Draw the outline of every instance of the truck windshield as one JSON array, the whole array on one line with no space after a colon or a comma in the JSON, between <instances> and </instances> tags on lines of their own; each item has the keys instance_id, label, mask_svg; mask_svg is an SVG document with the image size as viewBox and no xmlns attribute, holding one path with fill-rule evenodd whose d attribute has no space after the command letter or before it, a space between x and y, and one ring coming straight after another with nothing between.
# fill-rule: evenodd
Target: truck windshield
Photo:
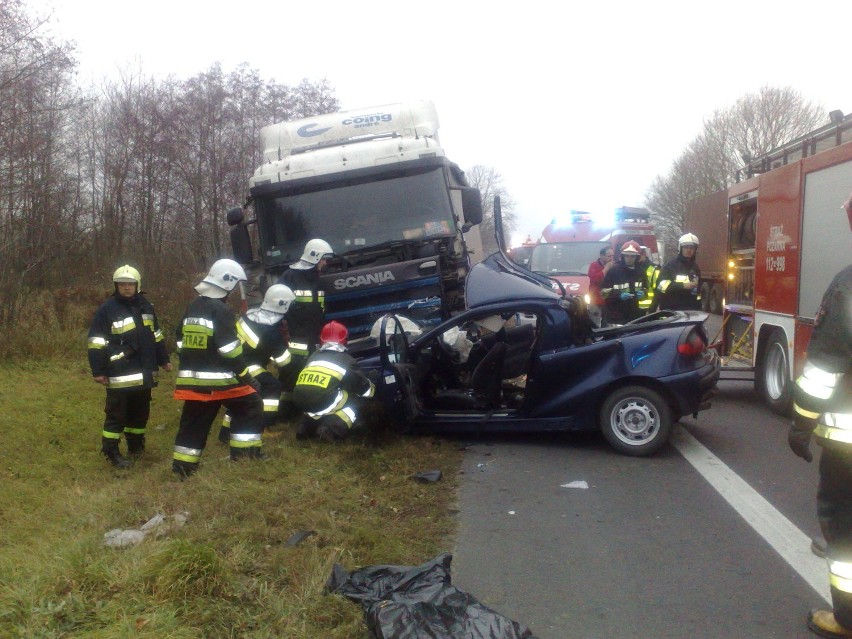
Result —
<instances>
[{"instance_id":1,"label":"truck windshield","mask_svg":"<svg viewBox=\"0 0 852 639\"><path fill-rule=\"evenodd\" d=\"M588 242L547 243L538 244L533 251L530 261L530 270L542 274L551 275L588 274L588 268L591 263L598 258L601 249L610 246L607 242L598 241Z\"/></svg>"},{"instance_id":2,"label":"truck windshield","mask_svg":"<svg viewBox=\"0 0 852 639\"><path fill-rule=\"evenodd\" d=\"M255 201L263 258L266 263L288 263L298 259L306 242L313 238L322 238L330 243L336 255L397 241L417 240L454 236L456 232L449 194L442 169L438 167L403 175L396 173L387 178L356 183L326 184L309 191L300 190L293 194L262 196Z\"/></svg>"}]
</instances>

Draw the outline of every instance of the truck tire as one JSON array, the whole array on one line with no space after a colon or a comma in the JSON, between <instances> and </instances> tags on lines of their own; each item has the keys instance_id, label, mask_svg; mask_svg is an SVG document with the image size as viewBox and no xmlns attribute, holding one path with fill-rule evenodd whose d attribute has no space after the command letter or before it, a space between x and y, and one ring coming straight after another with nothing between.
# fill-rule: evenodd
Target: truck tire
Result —
<instances>
[{"instance_id":1,"label":"truck tire","mask_svg":"<svg viewBox=\"0 0 852 639\"><path fill-rule=\"evenodd\" d=\"M775 328L769 336L762 357L756 380L760 393L766 405L775 413L782 416L789 416L792 408L792 381L789 375L789 357L786 338L783 331Z\"/></svg>"},{"instance_id":2,"label":"truck tire","mask_svg":"<svg viewBox=\"0 0 852 639\"><path fill-rule=\"evenodd\" d=\"M612 447L622 454L633 456L648 456L658 451L669 439L673 429L674 421L671 409L663 397L656 391L645 386L633 385L616 389L605 399L599 413L599 420L602 433Z\"/></svg>"},{"instance_id":3,"label":"truck tire","mask_svg":"<svg viewBox=\"0 0 852 639\"><path fill-rule=\"evenodd\" d=\"M710 287L708 306L710 313L721 315L722 311L723 290L721 285L717 283Z\"/></svg>"},{"instance_id":4,"label":"truck tire","mask_svg":"<svg viewBox=\"0 0 852 639\"><path fill-rule=\"evenodd\" d=\"M701 310L705 312L712 312L710 309L710 293L711 287L707 282L703 282L700 287L701 305Z\"/></svg>"}]
</instances>

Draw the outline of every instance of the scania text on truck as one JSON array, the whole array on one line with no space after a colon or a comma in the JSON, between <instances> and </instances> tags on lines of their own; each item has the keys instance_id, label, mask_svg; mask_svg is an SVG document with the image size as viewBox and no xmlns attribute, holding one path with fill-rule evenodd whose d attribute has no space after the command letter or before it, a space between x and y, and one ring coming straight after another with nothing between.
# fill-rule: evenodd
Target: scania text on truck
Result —
<instances>
[{"instance_id":1,"label":"scania text on truck","mask_svg":"<svg viewBox=\"0 0 852 639\"><path fill-rule=\"evenodd\" d=\"M479 189L469 186L461 169L447 158L437 136L438 120L434 105L426 100L346 111L275 124L261 129L264 162L249 180L249 195L245 206L228 212L234 255L239 262L256 267L256 290L262 293L293 262L298 260L306 242L314 237L326 240L335 251L323 278L327 319L335 319L347 325L355 351L368 335L375 320L390 312L405 316L424 326L435 324L464 308L464 281L473 262L482 259L479 229L483 211ZM255 225L260 259L255 262L248 225ZM254 216L248 220L243 208L253 206Z\"/></svg>"},{"instance_id":2,"label":"scania text on truck","mask_svg":"<svg viewBox=\"0 0 852 639\"><path fill-rule=\"evenodd\" d=\"M599 257L601 248L610 246L617 252L626 241L633 240L648 248L650 261L659 264L661 259L653 226L650 222L650 212L645 208L622 206L615 210L614 216L604 220L590 213L572 210L569 216L556 217L543 231L539 244L534 248L528 267L535 272L558 280L569 294L584 297L589 304L589 287L588 266Z\"/></svg>"},{"instance_id":3,"label":"scania text on truck","mask_svg":"<svg viewBox=\"0 0 852 639\"><path fill-rule=\"evenodd\" d=\"M723 375L740 370L753 373L755 387L771 409L780 414L788 414L791 406L792 381L802 372L808 343L823 294L835 274L848 264L852 253L846 219L840 207L852 188L852 118L833 111L831 123L750 162L740 171L742 180L723 192L720 209L703 213L726 227L728 256L721 348L724 362Z\"/></svg>"}]
</instances>

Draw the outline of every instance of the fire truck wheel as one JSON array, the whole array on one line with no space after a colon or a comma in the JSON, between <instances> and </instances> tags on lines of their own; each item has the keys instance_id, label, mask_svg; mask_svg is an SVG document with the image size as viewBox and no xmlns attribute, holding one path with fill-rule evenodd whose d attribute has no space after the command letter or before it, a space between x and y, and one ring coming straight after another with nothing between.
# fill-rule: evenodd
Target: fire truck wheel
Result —
<instances>
[{"instance_id":1,"label":"fire truck wheel","mask_svg":"<svg viewBox=\"0 0 852 639\"><path fill-rule=\"evenodd\" d=\"M789 360L787 344L783 331L774 330L770 335L765 347L757 379L760 391L766 405L775 413L784 416L789 416L792 405L792 382L789 375Z\"/></svg>"},{"instance_id":2,"label":"fire truck wheel","mask_svg":"<svg viewBox=\"0 0 852 639\"><path fill-rule=\"evenodd\" d=\"M700 287L701 305L701 310L705 312L711 312L710 307L710 287L707 282L703 282Z\"/></svg>"},{"instance_id":3,"label":"fire truck wheel","mask_svg":"<svg viewBox=\"0 0 852 639\"><path fill-rule=\"evenodd\" d=\"M708 304L709 312L714 314L721 315L722 313L722 303L723 295L722 288L719 284L715 284L710 287Z\"/></svg>"},{"instance_id":4,"label":"fire truck wheel","mask_svg":"<svg viewBox=\"0 0 852 639\"><path fill-rule=\"evenodd\" d=\"M605 400L600 410L599 419L602 433L612 447L622 454L633 456L648 456L659 450L670 438L674 423L672 411L662 395L653 389L644 386L634 385L616 389Z\"/></svg>"}]
</instances>

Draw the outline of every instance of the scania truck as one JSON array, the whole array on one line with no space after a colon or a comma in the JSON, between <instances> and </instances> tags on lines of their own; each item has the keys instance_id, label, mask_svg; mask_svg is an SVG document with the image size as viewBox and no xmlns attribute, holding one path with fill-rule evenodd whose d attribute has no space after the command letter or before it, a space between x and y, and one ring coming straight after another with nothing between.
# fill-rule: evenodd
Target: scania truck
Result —
<instances>
[{"instance_id":1,"label":"scania truck","mask_svg":"<svg viewBox=\"0 0 852 639\"><path fill-rule=\"evenodd\" d=\"M464 281L473 263L483 258L479 230L483 209L479 189L469 186L462 170L447 158L437 136L439 125L435 106L427 100L339 112L271 125L261 130L264 162L249 180L249 195L245 204L227 212L235 259L249 267L255 276L252 294L261 294L290 264L298 260L308 239L324 238L335 251L322 278L325 292L326 317L346 324L355 351L376 320L388 312L403 315L423 326L436 324L464 307ZM259 243L259 255L255 258L253 242Z\"/></svg>"}]
</instances>

